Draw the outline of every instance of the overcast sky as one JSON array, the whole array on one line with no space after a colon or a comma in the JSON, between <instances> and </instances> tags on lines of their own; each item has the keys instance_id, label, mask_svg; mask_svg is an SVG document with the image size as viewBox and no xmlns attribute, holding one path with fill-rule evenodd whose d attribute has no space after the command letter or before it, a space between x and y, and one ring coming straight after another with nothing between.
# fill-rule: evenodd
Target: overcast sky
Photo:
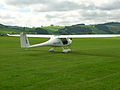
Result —
<instances>
[{"instance_id":1,"label":"overcast sky","mask_svg":"<svg viewBox=\"0 0 120 90\"><path fill-rule=\"evenodd\" d=\"M95 24L107 22L119 22L120 20L120 0L0 0L0 23L3 24L17 26L37 27L44 26L48 26L52 24L57 25L70 25L83 23L88 24Z\"/></svg>"}]
</instances>

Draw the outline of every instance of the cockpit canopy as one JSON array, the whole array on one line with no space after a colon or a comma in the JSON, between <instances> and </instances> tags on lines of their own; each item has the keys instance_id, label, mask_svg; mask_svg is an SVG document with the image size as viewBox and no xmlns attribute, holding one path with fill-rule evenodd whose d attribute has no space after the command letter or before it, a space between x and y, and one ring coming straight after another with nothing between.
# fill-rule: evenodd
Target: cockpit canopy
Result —
<instances>
[{"instance_id":1,"label":"cockpit canopy","mask_svg":"<svg viewBox=\"0 0 120 90\"><path fill-rule=\"evenodd\" d=\"M62 40L63 45L69 44L68 43L68 42L67 38L60 38L61 42Z\"/></svg>"}]
</instances>

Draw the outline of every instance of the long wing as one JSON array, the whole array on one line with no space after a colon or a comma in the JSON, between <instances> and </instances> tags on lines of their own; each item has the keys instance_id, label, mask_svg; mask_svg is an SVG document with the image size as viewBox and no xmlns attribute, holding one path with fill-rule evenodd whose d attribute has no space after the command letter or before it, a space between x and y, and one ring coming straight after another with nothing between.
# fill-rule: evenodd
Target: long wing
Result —
<instances>
[{"instance_id":1,"label":"long wing","mask_svg":"<svg viewBox=\"0 0 120 90\"><path fill-rule=\"evenodd\" d=\"M54 37L59 38L87 38L100 37L120 37L120 34L102 34L88 35L41 35L31 34L27 34L27 37L37 37L50 38ZM7 35L10 36L15 36L19 37L21 35L15 34L17 35Z\"/></svg>"},{"instance_id":2,"label":"long wing","mask_svg":"<svg viewBox=\"0 0 120 90\"><path fill-rule=\"evenodd\" d=\"M105 34L101 35L103 34L100 34L96 35L63 35L57 36L55 37L62 38L87 38L100 37L120 37L120 34L107 34L103 35Z\"/></svg>"},{"instance_id":3,"label":"long wing","mask_svg":"<svg viewBox=\"0 0 120 90\"><path fill-rule=\"evenodd\" d=\"M27 37L37 37L50 38L55 36L53 35L41 35L31 34L27 34ZM7 35L10 36L14 36L19 37L21 36L17 34L15 35Z\"/></svg>"}]
</instances>

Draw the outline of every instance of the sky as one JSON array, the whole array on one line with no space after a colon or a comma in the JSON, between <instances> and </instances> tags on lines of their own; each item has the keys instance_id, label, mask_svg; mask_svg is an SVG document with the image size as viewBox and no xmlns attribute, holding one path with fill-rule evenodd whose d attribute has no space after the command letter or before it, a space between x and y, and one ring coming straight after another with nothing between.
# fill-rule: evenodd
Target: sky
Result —
<instances>
[{"instance_id":1,"label":"sky","mask_svg":"<svg viewBox=\"0 0 120 90\"><path fill-rule=\"evenodd\" d=\"M109 22L119 22L120 20L120 0L0 0L0 23L2 24L16 26L33 27L48 26L52 24L61 26L66 25L66 26L71 25L84 23L85 24L95 24Z\"/></svg>"}]
</instances>

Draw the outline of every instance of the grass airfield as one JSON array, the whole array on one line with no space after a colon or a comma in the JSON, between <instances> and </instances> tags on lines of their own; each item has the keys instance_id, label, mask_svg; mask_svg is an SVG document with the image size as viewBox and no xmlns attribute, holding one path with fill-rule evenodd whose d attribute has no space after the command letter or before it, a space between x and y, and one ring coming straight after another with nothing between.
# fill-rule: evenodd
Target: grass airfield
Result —
<instances>
[{"instance_id":1,"label":"grass airfield","mask_svg":"<svg viewBox=\"0 0 120 90\"><path fill-rule=\"evenodd\" d=\"M65 53L61 53L61 49L58 48L58 51L54 53L55 52L48 52L49 47L45 46L45 47L32 48L28 49L22 49L20 48L19 39L18 37L0 37L0 86L0 90L120 90L120 39L119 37L113 38L89 38L73 39L73 42L71 46L73 52L64 54ZM33 44L40 42L46 41L48 39L34 38L30 38L30 42Z\"/></svg>"}]
</instances>

